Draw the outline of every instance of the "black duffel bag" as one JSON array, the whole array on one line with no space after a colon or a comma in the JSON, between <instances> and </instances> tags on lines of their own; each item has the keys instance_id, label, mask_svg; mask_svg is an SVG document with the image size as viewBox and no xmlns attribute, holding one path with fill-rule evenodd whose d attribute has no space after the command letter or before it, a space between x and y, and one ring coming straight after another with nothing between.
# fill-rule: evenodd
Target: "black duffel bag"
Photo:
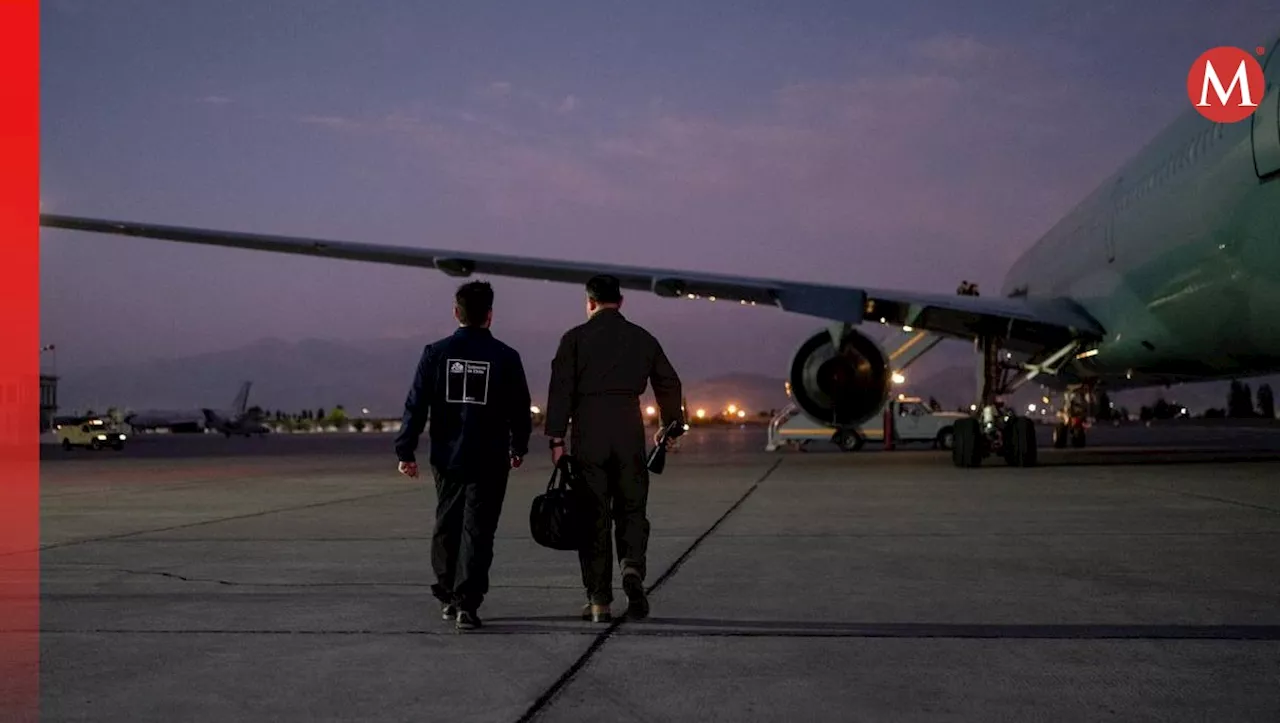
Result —
<instances>
[{"instance_id":1,"label":"black duffel bag","mask_svg":"<svg viewBox=\"0 0 1280 723\"><path fill-rule=\"evenodd\" d=\"M529 519L533 539L540 545L554 550L575 551L581 549L589 539L592 530L591 505L581 479L577 461L566 453L560 459L550 478L545 493L537 495L532 502Z\"/></svg>"}]
</instances>

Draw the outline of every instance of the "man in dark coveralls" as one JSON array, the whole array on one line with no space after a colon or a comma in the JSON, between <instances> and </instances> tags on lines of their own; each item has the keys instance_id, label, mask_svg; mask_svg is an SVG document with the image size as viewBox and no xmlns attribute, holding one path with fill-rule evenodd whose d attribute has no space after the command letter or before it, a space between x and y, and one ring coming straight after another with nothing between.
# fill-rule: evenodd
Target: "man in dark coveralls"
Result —
<instances>
[{"instance_id":1,"label":"man in dark coveralls","mask_svg":"<svg viewBox=\"0 0 1280 723\"><path fill-rule=\"evenodd\" d=\"M620 311L622 297L618 278L597 275L586 284L588 321L564 333L552 365L545 430L550 441L554 463L565 453L565 438L572 420L571 446L595 505L594 541L578 552L588 600L581 617L598 622L610 621L613 596L610 521L614 522L618 557L622 570L622 585L628 599L628 616L642 619L650 611L643 584L646 573L646 553L650 527L646 514L649 475L646 465L646 430L638 398L651 383L664 426L678 420L677 436L683 432L681 381L659 343L649 332L625 318Z\"/></svg>"},{"instance_id":2,"label":"man in dark coveralls","mask_svg":"<svg viewBox=\"0 0 1280 723\"><path fill-rule=\"evenodd\" d=\"M456 619L457 628L465 630L481 626L477 611L488 590L494 538L507 487L509 471L520 466L527 452L532 425L530 395L520 355L491 334L493 291L487 282L470 282L457 289L454 315L461 326L455 333L425 347L406 401L402 426L394 444L401 474L418 477L415 449L430 417L430 462L437 495L436 519L432 542L432 566L437 579L431 591L442 603L444 620Z\"/></svg>"}]
</instances>

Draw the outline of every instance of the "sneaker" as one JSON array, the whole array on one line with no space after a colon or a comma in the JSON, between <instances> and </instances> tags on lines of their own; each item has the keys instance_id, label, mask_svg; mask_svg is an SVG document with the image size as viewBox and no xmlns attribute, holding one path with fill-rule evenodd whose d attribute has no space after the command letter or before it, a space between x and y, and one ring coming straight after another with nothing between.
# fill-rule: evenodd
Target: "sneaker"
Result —
<instances>
[{"instance_id":1,"label":"sneaker","mask_svg":"<svg viewBox=\"0 0 1280 723\"><path fill-rule=\"evenodd\" d=\"M628 600L627 616L634 619L642 619L648 616L650 609L642 579L638 572L629 568L622 576L622 585Z\"/></svg>"},{"instance_id":2,"label":"sneaker","mask_svg":"<svg viewBox=\"0 0 1280 723\"><path fill-rule=\"evenodd\" d=\"M482 623L475 611L470 611L462 610L457 613L456 622L457 629L462 630L471 630L481 627Z\"/></svg>"},{"instance_id":3,"label":"sneaker","mask_svg":"<svg viewBox=\"0 0 1280 723\"><path fill-rule=\"evenodd\" d=\"M452 603L442 604L442 619L445 621L452 621L456 619L458 612L458 608Z\"/></svg>"}]
</instances>

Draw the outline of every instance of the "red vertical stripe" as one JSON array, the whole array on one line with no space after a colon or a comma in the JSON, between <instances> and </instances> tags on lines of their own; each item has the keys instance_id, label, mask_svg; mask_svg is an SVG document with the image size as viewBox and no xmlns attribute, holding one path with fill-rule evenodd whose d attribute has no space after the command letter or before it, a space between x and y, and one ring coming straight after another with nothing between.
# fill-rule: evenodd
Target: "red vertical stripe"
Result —
<instances>
[{"instance_id":1,"label":"red vertical stripe","mask_svg":"<svg viewBox=\"0 0 1280 723\"><path fill-rule=\"evenodd\" d=\"M38 635L39 573L38 569L39 427L38 223L39 205L39 0L0 0L0 339L0 506L0 721L37 720L39 654Z\"/></svg>"}]
</instances>

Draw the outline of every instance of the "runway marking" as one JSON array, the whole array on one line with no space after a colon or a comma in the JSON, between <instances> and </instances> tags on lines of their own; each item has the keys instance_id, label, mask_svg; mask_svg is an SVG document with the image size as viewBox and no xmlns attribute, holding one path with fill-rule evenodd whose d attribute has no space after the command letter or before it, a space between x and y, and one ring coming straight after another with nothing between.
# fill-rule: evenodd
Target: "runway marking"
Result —
<instances>
[{"instance_id":1,"label":"runway marking","mask_svg":"<svg viewBox=\"0 0 1280 723\"><path fill-rule=\"evenodd\" d=\"M573 679L627 620L625 615L617 618L603 631L597 635L595 639L583 654L545 691L541 694L517 721L517 723L527 723L534 720L553 702L555 698ZM650 595L677 572L698 547L728 519L776 470L785 459L779 458L705 531L689 545L689 546L646 591Z\"/></svg>"}]
</instances>

